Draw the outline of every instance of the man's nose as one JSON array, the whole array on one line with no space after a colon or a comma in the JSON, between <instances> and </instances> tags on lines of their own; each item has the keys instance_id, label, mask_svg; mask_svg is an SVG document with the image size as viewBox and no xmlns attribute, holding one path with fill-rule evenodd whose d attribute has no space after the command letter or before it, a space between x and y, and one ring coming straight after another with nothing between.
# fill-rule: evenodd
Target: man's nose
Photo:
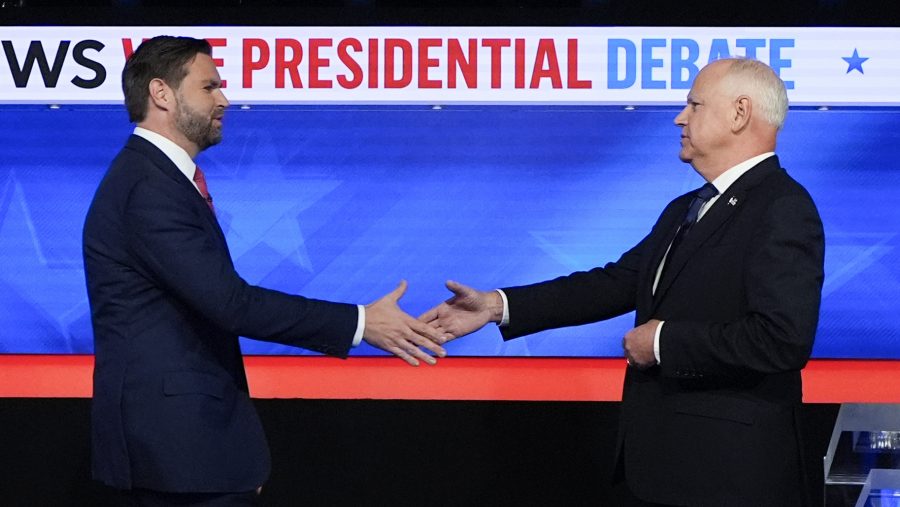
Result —
<instances>
[{"instance_id":1,"label":"man's nose","mask_svg":"<svg viewBox=\"0 0 900 507\"><path fill-rule=\"evenodd\" d=\"M227 99L224 93L221 89L218 89L219 98L217 102L221 107L226 108L230 105L230 103Z\"/></svg>"},{"instance_id":2,"label":"man's nose","mask_svg":"<svg viewBox=\"0 0 900 507\"><path fill-rule=\"evenodd\" d=\"M686 105L674 119L674 124L677 126L682 126L686 125L687 107Z\"/></svg>"}]
</instances>

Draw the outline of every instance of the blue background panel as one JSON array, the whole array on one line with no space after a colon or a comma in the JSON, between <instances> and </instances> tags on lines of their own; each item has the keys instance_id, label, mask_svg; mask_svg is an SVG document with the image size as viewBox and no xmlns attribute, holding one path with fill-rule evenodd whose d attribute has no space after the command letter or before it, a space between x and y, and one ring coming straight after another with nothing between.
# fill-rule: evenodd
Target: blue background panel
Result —
<instances>
[{"instance_id":1,"label":"blue background panel","mask_svg":"<svg viewBox=\"0 0 900 507\"><path fill-rule=\"evenodd\" d=\"M664 206L673 198L702 184L700 177L677 159L680 132L673 124L676 108L655 108L632 111L606 107L457 106L436 110L420 106L374 107L269 107L228 111L223 143L200 155L197 162L203 167L238 270L248 282L316 298L363 304L377 299L406 278L411 286L400 306L416 316L448 296L442 285L448 277L484 289L539 281L613 261L647 233ZM0 114L0 353L89 353L93 351L81 256L81 226L96 185L131 130L122 107L64 106L58 110L35 106L4 106ZM900 109L869 110L792 110L777 148L783 164L814 196L825 224L827 244L822 310L814 357L900 358L900 270L897 199L900 188ZM632 325L632 314L608 322L551 331L505 343L490 327L448 345L450 354L481 356L621 356L621 337ZM245 353L305 354L299 349L245 339ZM354 355L380 353L363 344Z\"/></svg>"}]
</instances>

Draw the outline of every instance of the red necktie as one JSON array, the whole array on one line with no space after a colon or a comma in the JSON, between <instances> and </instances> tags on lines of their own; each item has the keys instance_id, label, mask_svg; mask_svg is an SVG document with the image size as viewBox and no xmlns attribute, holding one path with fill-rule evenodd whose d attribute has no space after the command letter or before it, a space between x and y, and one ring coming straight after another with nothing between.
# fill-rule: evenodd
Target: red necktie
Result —
<instances>
[{"instance_id":1,"label":"red necktie","mask_svg":"<svg viewBox=\"0 0 900 507\"><path fill-rule=\"evenodd\" d=\"M199 190L202 197L206 200L209 207L214 212L213 200L211 195L209 194L204 174L203 173L199 166L195 166L195 173L193 179L197 186Z\"/></svg>"}]
</instances>

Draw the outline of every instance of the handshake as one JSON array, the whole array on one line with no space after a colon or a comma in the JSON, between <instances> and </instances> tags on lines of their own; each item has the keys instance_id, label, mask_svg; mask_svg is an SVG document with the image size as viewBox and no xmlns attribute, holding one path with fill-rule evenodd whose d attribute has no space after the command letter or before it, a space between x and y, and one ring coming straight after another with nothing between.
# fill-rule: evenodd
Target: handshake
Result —
<instances>
[{"instance_id":1,"label":"handshake","mask_svg":"<svg viewBox=\"0 0 900 507\"><path fill-rule=\"evenodd\" d=\"M490 322L500 323L503 319L504 307L503 299L498 291L480 291L453 281L448 281L445 286L454 294L450 298L422 314L418 319L414 319L400 309L397 303L406 290L407 284L404 280L395 290L366 307L366 320L363 338L371 345L392 353L414 366L418 366L421 360L431 365L436 363L435 357L445 357L446 351L440 346L449 341L474 332ZM623 351L629 365L641 369L647 368L657 364L654 342L661 321L652 319L627 332L622 340Z\"/></svg>"},{"instance_id":2,"label":"handshake","mask_svg":"<svg viewBox=\"0 0 900 507\"><path fill-rule=\"evenodd\" d=\"M398 302L407 289L407 281L401 281L400 285L392 292L366 306L365 327L363 337L369 344L394 354L414 366L418 366L421 360L431 365L436 363L435 357L445 357L447 352L440 346L451 340L476 331L489 322L500 322L503 315L503 304L500 294L495 291L483 292L452 281L446 283L447 288L453 293L452 297L421 315L418 319L414 319L399 308Z\"/></svg>"}]
</instances>

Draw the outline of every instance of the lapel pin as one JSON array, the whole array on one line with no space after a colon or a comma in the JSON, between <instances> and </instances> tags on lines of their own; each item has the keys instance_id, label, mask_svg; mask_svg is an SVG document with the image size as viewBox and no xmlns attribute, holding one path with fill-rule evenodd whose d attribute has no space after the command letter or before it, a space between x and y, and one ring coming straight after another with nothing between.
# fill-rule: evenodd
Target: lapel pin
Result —
<instances>
[{"instance_id":1,"label":"lapel pin","mask_svg":"<svg viewBox=\"0 0 900 507\"><path fill-rule=\"evenodd\" d=\"M736 197L731 197L728 202L729 205L732 206L736 206L736 205L738 201Z\"/></svg>"}]
</instances>

